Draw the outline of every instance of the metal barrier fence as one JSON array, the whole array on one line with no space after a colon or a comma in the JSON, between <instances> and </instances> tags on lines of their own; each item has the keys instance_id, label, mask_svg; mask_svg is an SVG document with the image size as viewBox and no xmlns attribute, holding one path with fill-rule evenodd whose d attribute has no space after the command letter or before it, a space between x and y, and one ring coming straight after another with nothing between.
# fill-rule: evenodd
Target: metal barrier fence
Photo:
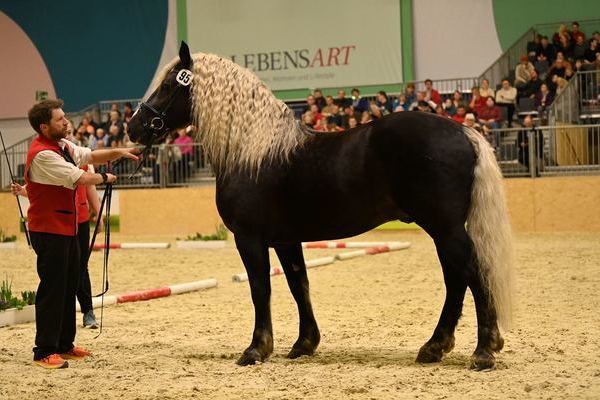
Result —
<instances>
[{"instance_id":1,"label":"metal barrier fence","mask_svg":"<svg viewBox=\"0 0 600 400\"><path fill-rule=\"evenodd\" d=\"M524 128L501 129L492 131L495 136L497 144L496 148L497 158L505 177L527 176L578 175L600 174L600 125L558 125L556 126L541 126L530 129Z\"/></svg>"},{"instance_id":2,"label":"metal barrier fence","mask_svg":"<svg viewBox=\"0 0 600 400\"><path fill-rule=\"evenodd\" d=\"M569 124L582 122L595 123L600 120L600 70L591 70L589 71L580 71L575 74L556 98L548 111L548 117L550 125L561 124Z\"/></svg>"},{"instance_id":3,"label":"metal barrier fence","mask_svg":"<svg viewBox=\"0 0 600 400\"><path fill-rule=\"evenodd\" d=\"M132 160L124 160L113 167L102 165L95 166L97 172L109 172L109 167L118 178L114 186L118 188L152 188L200 185L214 182L214 176L199 143L182 145L172 144L167 145L163 144L153 146L147 157L143 160L140 168L136 171L139 163ZM15 179L19 183L23 185L26 156L30 142L24 142L16 147L7 150L8 156ZM0 165L0 190L9 190L11 182L3 153Z\"/></svg>"}]
</instances>

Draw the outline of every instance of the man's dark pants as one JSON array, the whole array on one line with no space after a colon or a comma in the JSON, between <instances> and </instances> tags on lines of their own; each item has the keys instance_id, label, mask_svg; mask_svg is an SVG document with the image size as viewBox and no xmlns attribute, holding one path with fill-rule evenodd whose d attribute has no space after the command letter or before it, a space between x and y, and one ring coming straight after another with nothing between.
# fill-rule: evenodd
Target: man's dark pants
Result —
<instances>
[{"instance_id":1,"label":"man's dark pants","mask_svg":"<svg viewBox=\"0 0 600 400\"><path fill-rule=\"evenodd\" d=\"M80 256L77 236L67 236L55 234L38 232L31 232L31 240L33 248L37 256L37 270L40 281L36 295L36 334L34 351L34 360L42 359L53 353L64 353L72 349L76 332L75 315L75 299L80 273L80 267L79 260Z\"/></svg>"}]
</instances>

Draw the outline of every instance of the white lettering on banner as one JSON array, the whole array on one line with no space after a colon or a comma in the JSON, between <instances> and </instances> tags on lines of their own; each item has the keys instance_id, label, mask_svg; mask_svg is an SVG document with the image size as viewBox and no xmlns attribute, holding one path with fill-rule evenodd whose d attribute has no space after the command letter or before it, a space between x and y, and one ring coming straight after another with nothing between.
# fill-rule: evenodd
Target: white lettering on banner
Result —
<instances>
[{"instance_id":1,"label":"white lettering on banner","mask_svg":"<svg viewBox=\"0 0 600 400\"><path fill-rule=\"evenodd\" d=\"M392 84L402 82L402 69L400 7L398 0L377 0L377 7L366 6L364 0L333 0L325 2L321 0L262 0L256 3L242 0L187 2L188 42L193 52L213 53L230 59L241 66L250 69L273 90L281 90L323 87L338 87L360 85Z\"/></svg>"},{"instance_id":2,"label":"white lettering on banner","mask_svg":"<svg viewBox=\"0 0 600 400\"><path fill-rule=\"evenodd\" d=\"M181 69L178 73L176 77L176 81L180 84L184 86L187 86L191 84L193 75L192 72L186 69Z\"/></svg>"}]
</instances>

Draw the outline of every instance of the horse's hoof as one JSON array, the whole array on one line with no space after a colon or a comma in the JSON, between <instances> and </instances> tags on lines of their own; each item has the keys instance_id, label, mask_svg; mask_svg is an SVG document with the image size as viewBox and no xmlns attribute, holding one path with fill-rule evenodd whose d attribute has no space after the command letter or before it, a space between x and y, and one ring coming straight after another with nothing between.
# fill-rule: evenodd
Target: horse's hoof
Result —
<instances>
[{"instance_id":1,"label":"horse's hoof","mask_svg":"<svg viewBox=\"0 0 600 400\"><path fill-rule=\"evenodd\" d=\"M493 369L495 365L495 357L490 353L482 352L480 353L474 353L471 358L471 362L470 369L479 371L484 370Z\"/></svg>"},{"instance_id":2,"label":"horse's hoof","mask_svg":"<svg viewBox=\"0 0 600 400\"><path fill-rule=\"evenodd\" d=\"M427 343L421 347L415 362L420 363L433 363L440 362L442 358L443 352L440 346L434 345Z\"/></svg>"},{"instance_id":3,"label":"horse's hoof","mask_svg":"<svg viewBox=\"0 0 600 400\"><path fill-rule=\"evenodd\" d=\"M448 353L454 348L455 344L455 340L453 336L452 336L443 343L429 341L420 348L416 361L416 362L421 363L433 363L441 361L444 353Z\"/></svg>"},{"instance_id":4,"label":"horse's hoof","mask_svg":"<svg viewBox=\"0 0 600 400\"><path fill-rule=\"evenodd\" d=\"M287 356L287 358L291 359L295 359L300 357L303 356L310 356L314 355L315 351L315 348L307 348L300 346L298 346L298 347L294 345L294 346L290 351Z\"/></svg>"},{"instance_id":5,"label":"horse's hoof","mask_svg":"<svg viewBox=\"0 0 600 400\"><path fill-rule=\"evenodd\" d=\"M257 363L258 362L262 362L264 361L269 357L265 356L264 357L255 349L247 349L238 360L237 364L241 366L253 365Z\"/></svg>"}]
</instances>

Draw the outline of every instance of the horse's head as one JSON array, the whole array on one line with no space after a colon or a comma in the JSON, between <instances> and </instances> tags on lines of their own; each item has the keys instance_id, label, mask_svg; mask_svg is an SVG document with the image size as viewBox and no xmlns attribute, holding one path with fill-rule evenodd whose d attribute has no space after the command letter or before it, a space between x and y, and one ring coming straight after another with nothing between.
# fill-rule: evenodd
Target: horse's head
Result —
<instances>
[{"instance_id":1,"label":"horse's head","mask_svg":"<svg viewBox=\"0 0 600 400\"><path fill-rule=\"evenodd\" d=\"M193 61L187 44L182 42L179 53L179 60L166 74L155 90L146 101L142 102L128 123L128 133L131 140L146 145L155 143L165 137L167 133L175 129L186 127L191 124L191 90L193 82Z\"/></svg>"}]
</instances>

